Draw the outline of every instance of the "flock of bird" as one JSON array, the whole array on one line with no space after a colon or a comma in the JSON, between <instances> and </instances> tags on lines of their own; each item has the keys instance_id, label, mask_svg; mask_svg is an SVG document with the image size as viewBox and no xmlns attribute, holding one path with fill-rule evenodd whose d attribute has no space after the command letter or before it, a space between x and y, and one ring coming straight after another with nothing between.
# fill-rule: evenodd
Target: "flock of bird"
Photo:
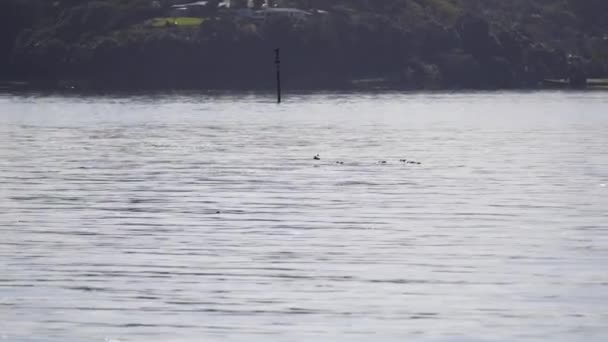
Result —
<instances>
[{"instance_id":1,"label":"flock of bird","mask_svg":"<svg viewBox=\"0 0 608 342\"><path fill-rule=\"evenodd\" d=\"M417 165L421 165L422 163L417 161L405 159L400 159L399 162L404 164ZM313 159L314 160L320 161L321 159L320 155L318 154L314 156ZM382 160L377 163L379 164L388 164L388 162L384 160ZM343 165L344 165L344 162L342 161L336 161L336 164Z\"/></svg>"}]
</instances>

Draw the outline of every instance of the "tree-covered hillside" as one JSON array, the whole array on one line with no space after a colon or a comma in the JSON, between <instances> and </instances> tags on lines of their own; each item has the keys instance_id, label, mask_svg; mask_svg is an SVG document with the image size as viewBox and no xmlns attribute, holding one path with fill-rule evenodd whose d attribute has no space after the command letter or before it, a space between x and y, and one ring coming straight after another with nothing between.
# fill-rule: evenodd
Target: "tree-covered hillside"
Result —
<instances>
[{"instance_id":1,"label":"tree-covered hillside","mask_svg":"<svg viewBox=\"0 0 608 342\"><path fill-rule=\"evenodd\" d=\"M583 82L585 77L607 77L608 71L608 0L308 0L276 1L278 5L294 7L308 11L304 17L241 11L217 6L221 1L211 0L206 5L180 12L176 9L187 0L1 0L0 5L0 79L73 84L83 86L141 88L236 88L255 89L272 87L273 49L281 46L287 85L296 88L331 88L379 85L407 89L436 88L510 88L538 86L543 79L572 79L574 83ZM259 9L264 1L251 1Z\"/></svg>"}]
</instances>

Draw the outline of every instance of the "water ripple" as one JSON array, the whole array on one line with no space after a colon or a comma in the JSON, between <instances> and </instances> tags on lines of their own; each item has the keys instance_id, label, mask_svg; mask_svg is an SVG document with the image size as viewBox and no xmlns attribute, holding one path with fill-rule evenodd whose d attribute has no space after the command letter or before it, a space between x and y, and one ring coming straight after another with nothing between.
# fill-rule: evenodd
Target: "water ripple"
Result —
<instances>
[{"instance_id":1,"label":"water ripple","mask_svg":"<svg viewBox=\"0 0 608 342\"><path fill-rule=\"evenodd\" d=\"M608 198L605 185L608 179L608 120L604 93L530 93L472 94L336 94L292 96L284 106L272 105L259 96L172 95L153 97L0 96L0 338L9 341L111 341L392 340L504 340L603 341L608 335L608 277L604 269L608 261ZM403 164L402 159L421 161L422 165Z\"/></svg>"}]
</instances>

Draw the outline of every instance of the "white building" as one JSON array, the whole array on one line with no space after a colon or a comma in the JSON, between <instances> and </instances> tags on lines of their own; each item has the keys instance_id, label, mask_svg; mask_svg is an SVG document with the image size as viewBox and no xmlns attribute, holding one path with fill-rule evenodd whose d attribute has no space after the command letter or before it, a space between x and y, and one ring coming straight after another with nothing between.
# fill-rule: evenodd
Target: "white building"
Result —
<instances>
[{"instance_id":1,"label":"white building","mask_svg":"<svg viewBox=\"0 0 608 342\"><path fill-rule=\"evenodd\" d=\"M282 8L296 8L299 1L289 0L263 0L262 8L269 8L273 7ZM243 8L247 7L250 8L254 8L255 0L224 0L222 6L228 8Z\"/></svg>"}]
</instances>

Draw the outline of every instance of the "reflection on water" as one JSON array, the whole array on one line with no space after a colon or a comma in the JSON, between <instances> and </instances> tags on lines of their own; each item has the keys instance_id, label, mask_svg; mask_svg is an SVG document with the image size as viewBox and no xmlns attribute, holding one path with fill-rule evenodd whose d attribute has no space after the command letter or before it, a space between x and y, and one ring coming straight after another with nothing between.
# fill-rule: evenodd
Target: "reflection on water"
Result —
<instances>
[{"instance_id":1,"label":"reflection on water","mask_svg":"<svg viewBox=\"0 0 608 342\"><path fill-rule=\"evenodd\" d=\"M281 107L261 95L221 96L170 95L147 97L0 96L0 338L9 341L217 341L404 340L504 340L601 341L608 337L608 190L608 99L604 93L510 93L502 94L334 94L293 96ZM421 165L401 163L400 159L421 161Z\"/></svg>"}]
</instances>

